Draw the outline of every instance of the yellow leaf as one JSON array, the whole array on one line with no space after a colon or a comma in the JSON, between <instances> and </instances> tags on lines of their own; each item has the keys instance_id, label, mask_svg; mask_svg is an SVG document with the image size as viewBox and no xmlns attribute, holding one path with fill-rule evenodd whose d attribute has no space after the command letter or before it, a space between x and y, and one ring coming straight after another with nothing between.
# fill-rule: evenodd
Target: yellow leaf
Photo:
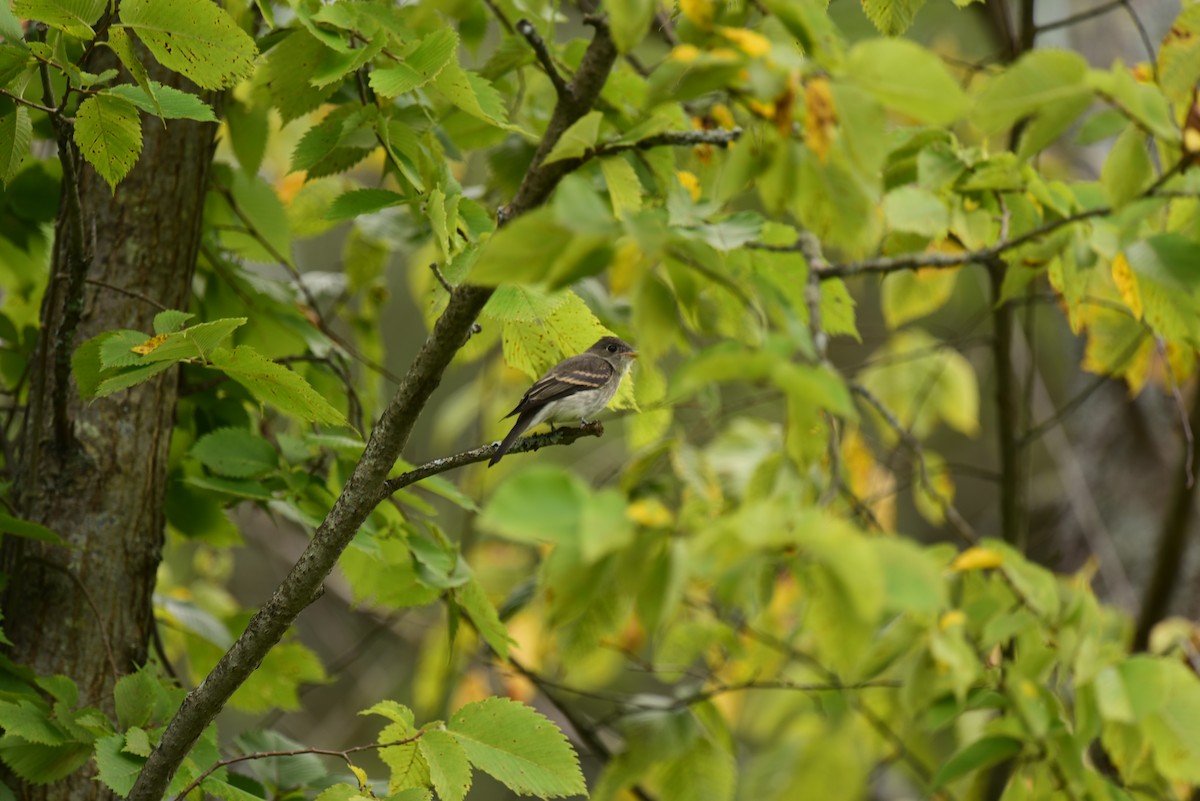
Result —
<instances>
[{"instance_id":1,"label":"yellow leaf","mask_svg":"<svg viewBox=\"0 0 1200 801\"><path fill-rule=\"evenodd\" d=\"M957 572L965 572L997 568L1003 563L1003 554L998 551L981 546L974 546L959 554L950 565L950 569Z\"/></svg>"},{"instance_id":2,"label":"yellow leaf","mask_svg":"<svg viewBox=\"0 0 1200 801\"><path fill-rule=\"evenodd\" d=\"M847 475L847 482L852 493L865 504L885 531L894 531L896 523L896 482L894 474L876 461L875 457L858 430L852 430L842 440L842 459Z\"/></svg>"},{"instance_id":3,"label":"yellow leaf","mask_svg":"<svg viewBox=\"0 0 1200 801\"><path fill-rule=\"evenodd\" d=\"M710 115L715 122L721 127L727 129L732 129L738 126L729 108L725 104L717 103L710 110Z\"/></svg>"},{"instance_id":4,"label":"yellow leaf","mask_svg":"<svg viewBox=\"0 0 1200 801\"><path fill-rule=\"evenodd\" d=\"M1119 253L1113 261L1111 269L1113 278L1122 299L1137 319L1141 320L1143 313L1143 306L1141 296L1136 277L1126 259L1124 253Z\"/></svg>"},{"instance_id":5,"label":"yellow leaf","mask_svg":"<svg viewBox=\"0 0 1200 801\"><path fill-rule=\"evenodd\" d=\"M965 624L967 619L965 613L960 610L951 610L942 615L938 622L939 630L944 631L954 626Z\"/></svg>"},{"instance_id":6,"label":"yellow leaf","mask_svg":"<svg viewBox=\"0 0 1200 801\"><path fill-rule=\"evenodd\" d=\"M771 49L770 40L756 32L742 28L721 27L717 29L721 34L740 48L743 52L752 57L761 57L770 53Z\"/></svg>"},{"instance_id":7,"label":"yellow leaf","mask_svg":"<svg viewBox=\"0 0 1200 801\"><path fill-rule=\"evenodd\" d=\"M837 115L828 79L816 78L805 84L805 114L804 137L805 144L823 162L827 159L837 124Z\"/></svg>"},{"instance_id":8,"label":"yellow leaf","mask_svg":"<svg viewBox=\"0 0 1200 801\"><path fill-rule=\"evenodd\" d=\"M131 351L140 355L146 355L152 352L168 339L168 334L160 334L146 340L145 342L131 348Z\"/></svg>"},{"instance_id":9,"label":"yellow leaf","mask_svg":"<svg viewBox=\"0 0 1200 801\"><path fill-rule=\"evenodd\" d=\"M366 790L369 786L367 773L362 768L350 763L349 768L356 778L358 782L360 790Z\"/></svg>"},{"instance_id":10,"label":"yellow leaf","mask_svg":"<svg viewBox=\"0 0 1200 801\"><path fill-rule=\"evenodd\" d=\"M673 522L673 514L660 501L654 498L643 498L629 505L626 510L626 517L632 521L646 528L664 528L670 526Z\"/></svg>"},{"instance_id":11,"label":"yellow leaf","mask_svg":"<svg viewBox=\"0 0 1200 801\"><path fill-rule=\"evenodd\" d=\"M642 250L633 238L623 238L618 242L614 255L613 260L608 272L611 295L618 297L625 296L636 283L643 271L644 261Z\"/></svg>"},{"instance_id":12,"label":"yellow leaf","mask_svg":"<svg viewBox=\"0 0 1200 801\"><path fill-rule=\"evenodd\" d=\"M702 28L710 28L715 18L716 7L715 0L679 0L680 11L693 23Z\"/></svg>"},{"instance_id":13,"label":"yellow leaf","mask_svg":"<svg viewBox=\"0 0 1200 801\"><path fill-rule=\"evenodd\" d=\"M685 63L694 61L700 57L701 51L695 46L688 44L682 44L675 47L669 55L669 59Z\"/></svg>"},{"instance_id":14,"label":"yellow leaf","mask_svg":"<svg viewBox=\"0 0 1200 801\"><path fill-rule=\"evenodd\" d=\"M694 202L698 202L701 197L701 188L698 178L692 173L688 171L677 171L676 175L679 182L688 192Z\"/></svg>"}]
</instances>

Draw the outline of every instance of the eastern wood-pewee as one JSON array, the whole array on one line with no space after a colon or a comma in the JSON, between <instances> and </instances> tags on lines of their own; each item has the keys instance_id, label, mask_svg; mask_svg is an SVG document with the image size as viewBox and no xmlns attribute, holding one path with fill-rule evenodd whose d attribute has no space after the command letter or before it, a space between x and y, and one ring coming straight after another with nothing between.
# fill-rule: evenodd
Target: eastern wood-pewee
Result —
<instances>
[{"instance_id":1,"label":"eastern wood-pewee","mask_svg":"<svg viewBox=\"0 0 1200 801\"><path fill-rule=\"evenodd\" d=\"M497 463L525 430L542 422L558 422L578 419L583 422L606 407L615 394L620 383L637 354L632 347L617 337L608 336L602 338L584 353L564 359L544 374L525 394L519 403L504 419L517 415L517 420L489 463L489 467Z\"/></svg>"}]
</instances>

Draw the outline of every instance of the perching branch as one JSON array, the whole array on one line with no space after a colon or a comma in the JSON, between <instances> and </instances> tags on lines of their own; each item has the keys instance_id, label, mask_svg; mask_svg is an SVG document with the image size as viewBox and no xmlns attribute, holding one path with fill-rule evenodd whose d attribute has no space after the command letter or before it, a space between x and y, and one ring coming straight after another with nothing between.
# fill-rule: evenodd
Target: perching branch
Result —
<instances>
[{"instance_id":1,"label":"perching branch","mask_svg":"<svg viewBox=\"0 0 1200 801\"><path fill-rule=\"evenodd\" d=\"M516 31L525 37L534 51L560 98L568 95L573 91L555 65L551 54L545 42L532 23L525 19L520 19L516 25Z\"/></svg>"},{"instance_id":2,"label":"perching branch","mask_svg":"<svg viewBox=\"0 0 1200 801\"><path fill-rule=\"evenodd\" d=\"M362 456L334 504L298 561L239 637L199 686L190 692L167 727L130 792L128 801L160 801L176 770L203 731L301 613L319 595L323 583L365 519L381 499L384 480L406 446L413 427L454 356L464 344L477 317L492 294L492 288L466 285L457 287L372 432ZM542 165L543 160L567 128L592 109L618 56L606 25L595 21L596 30L572 82L571 98L560 97L534 160L512 202L498 213L500 225L544 203L565 173L558 164Z\"/></svg>"},{"instance_id":3,"label":"perching branch","mask_svg":"<svg viewBox=\"0 0 1200 801\"><path fill-rule=\"evenodd\" d=\"M1020 393L1012 361L1012 345L1014 333L1013 307L1001 298L1005 266L1002 260L995 259L987 264L992 293L993 311L993 335L992 339L993 367L997 415L997 443L1000 459L1001 474L1000 494L1001 532L1004 540L1024 553L1026 532L1024 524L1023 482L1023 459L1020 430Z\"/></svg>"},{"instance_id":4,"label":"perching branch","mask_svg":"<svg viewBox=\"0 0 1200 801\"><path fill-rule=\"evenodd\" d=\"M501 444L497 441L490 444L449 456L439 458L425 463L384 482L381 489L381 501L396 492L431 476L490 459ZM582 437L598 437L603 435L604 429L602 423L594 421L575 428L557 428L549 432L524 437L518 440L508 451L508 455L539 450L544 447L571 444Z\"/></svg>"},{"instance_id":5,"label":"perching branch","mask_svg":"<svg viewBox=\"0 0 1200 801\"><path fill-rule=\"evenodd\" d=\"M207 769L175 796L175 801L183 801L191 791L199 787L205 779L218 770L242 762L268 758L307 755L339 756L350 766L354 766L349 754L408 744L417 740L425 733L423 729L410 737L386 743L374 743L352 747L342 750L314 748L305 748L290 750L260 751L220 760Z\"/></svg>"}]
</instances>

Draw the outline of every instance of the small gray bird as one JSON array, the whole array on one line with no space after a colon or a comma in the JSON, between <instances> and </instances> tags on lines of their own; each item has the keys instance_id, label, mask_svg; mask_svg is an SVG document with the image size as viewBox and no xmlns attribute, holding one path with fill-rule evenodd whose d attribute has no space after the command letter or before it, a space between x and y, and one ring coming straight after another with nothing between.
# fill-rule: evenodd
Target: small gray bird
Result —
<instances>
[{"instance_id":1,"label":"small gray bird","mask_svg":"<svg viewBox=\"0 0 1200 801\"><path fill-rule=\"evenodd\" d=\"M606 407L615 394L633 359L638 355L631 346L617 337L608 336L602 338L584 353L566 358L546 372L525 394L519 403L504 419L516 415L518 419L489 462L489 467L497 463L507 452L522 433L541 422L560 422L578 419L583 422Z\"/></svg>"}]
</instances>

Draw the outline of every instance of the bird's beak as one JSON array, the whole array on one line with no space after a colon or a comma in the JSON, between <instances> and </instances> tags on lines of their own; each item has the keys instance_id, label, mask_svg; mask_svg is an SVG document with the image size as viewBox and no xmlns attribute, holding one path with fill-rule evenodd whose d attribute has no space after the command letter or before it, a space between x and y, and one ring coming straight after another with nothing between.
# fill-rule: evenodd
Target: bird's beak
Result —
<instances>
[{"instance_id":1,"label":"bird's beak","mask_svg":"<svg viewBox=\"0 0 1200 801\"><path fill-rule=\"evenodd\" d=\"M639 354L635 351L633 352L629 352L627 355L628 358L634 359L638 358Z\"/></svg>"}]
</instances>

